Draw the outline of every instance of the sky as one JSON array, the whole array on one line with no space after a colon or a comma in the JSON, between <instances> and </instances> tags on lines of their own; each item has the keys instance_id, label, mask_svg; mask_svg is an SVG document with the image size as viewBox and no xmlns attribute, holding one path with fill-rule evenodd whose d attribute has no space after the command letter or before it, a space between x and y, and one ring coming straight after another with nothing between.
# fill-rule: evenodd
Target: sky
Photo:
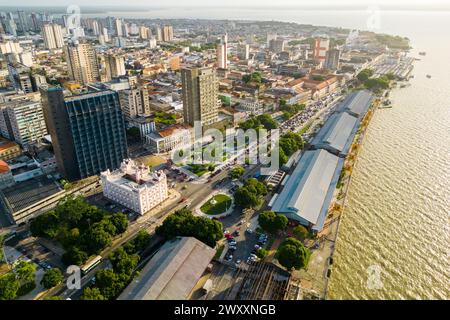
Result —
<instances>
[{"instance_id":1,"label":"sky","mask_svg":"<svg viewBox=\"0 0 450 320\"><path fill-rule=\"evenodd\" d=\"M182 0L87 0L16 0L12 3L16 6L65 6L73 4L84 6L139 6L207 6L274 6L278 7L287 6L335 6L365 6L374 5L390 7L390 6L401 7L434 6L448 6L448 0L313 0L279 0L275 1L271 0ZM12 2L7 0L0 0L0 6L11 6Z\"/></svg>"}]
</instances>

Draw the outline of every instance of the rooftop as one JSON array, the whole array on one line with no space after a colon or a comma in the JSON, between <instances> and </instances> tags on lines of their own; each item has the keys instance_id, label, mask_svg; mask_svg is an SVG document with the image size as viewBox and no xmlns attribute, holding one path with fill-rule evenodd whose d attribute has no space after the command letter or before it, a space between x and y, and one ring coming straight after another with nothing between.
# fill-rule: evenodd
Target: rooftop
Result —
<instances>
[{"instance_id":1,"label":"rooftop","mask_svg":"<svg viewBox=\"0 0 450 320\"><path fill-rule=\"evenodd\" d=\"M272 210L276 212L285 214L290 218L307 225L312 224L314 230L321 230L338 180L343 163L342 159L324 150L313 150L305 152L293 172L289 177L283 189L274 202Z\"/></svg>"},{"instance_id":2,"label":"rooftop","mask_svg":"<svg viewBox=\"0 0 450 320\"><path fill-rule=\"evenodd\" d=\"M345 154L347 153L352 142L360 121L356 118L344 112L342 113L333 114L330 118L317 134L312 142L312 146L318 149L322 148L336 154Z\"/></svg>"},{"instance_id":3,"label":"rooftop","mask_svg":"<svg viewBox=\"0 0 450 320\"><path fill-rule=\"evenodd\" d=\"M346 112L357 117L363 116L367 111L371 104L373 100L373 96L371 92L367 90L361 90L352 93L344 100L338 108L339 111Z\"/></svg>"},{"instance_id":4,"label":"rooftop","mask_svg":"<svg viewBox=\"0 0 450 320\"><path fill-rule=\"evenodd\" d=\"M1 192L9 208L13 213L21 210L29 206L62 190L55 181L44 176L34 178L23 182L17 183L13 186L5 189Z\"/></svg>"},{"instance_id":5,"label":"rooftop","mask_svg":"<svg viewBox=\"0 0 450 320\"><path fill-rule=\"evenodd\" d=\"M165 178L165 174L161 171L151 172L149 168L143 164L139 165L130 159L125 159L122 163L120 168L111 172L110 170L101 173L102 178L108 179L107 180L131 189L145 188L147 186L153 185L158 183Z\"/></svg>"},{"instance_id":6,"label":"rooftop","mask_svg":"<svg viewBox=\"0 0 450 320\"><path fill-rule=\"evenodd\" d=\"M189 237L179 237L165 243L140 272L138 277L132 281L117 300L183 300L187 299L190 293L210 263L215 254L215 250L195 238Z\"/></svg>"}]
</instances>

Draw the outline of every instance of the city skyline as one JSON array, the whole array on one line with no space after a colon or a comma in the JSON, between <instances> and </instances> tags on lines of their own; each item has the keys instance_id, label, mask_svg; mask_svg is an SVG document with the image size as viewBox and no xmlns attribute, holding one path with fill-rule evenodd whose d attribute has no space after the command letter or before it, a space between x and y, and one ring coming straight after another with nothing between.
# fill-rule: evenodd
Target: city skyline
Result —
<instances>
[{"instance_id":1,"label":"city skyline","mask_svg":"<svg viewBox=\"0 0 450 320\"><path fill-rule=\"evenodd\" d=\"M450 16L443 1L339 1L232 1L222 4L194 0L181 4L176 1L132 1L123 9L116 0L83 1L47 8L48 0L33 8L30 0L21 0L16 7L0 8L0 300L184 300L172 312L176 316L192 314L213 317L219 308L194 308L204 300L214 305L226 300L230 307L248 307L258 315L277 314L286 307L282 300L449 300L447 251L450 165L448 161L450 84L448 27ZM277 304L257 305L249 300L281 301ZM65 13L71 10L81 5L81 15Z\"/></svg>"}]
</instances>

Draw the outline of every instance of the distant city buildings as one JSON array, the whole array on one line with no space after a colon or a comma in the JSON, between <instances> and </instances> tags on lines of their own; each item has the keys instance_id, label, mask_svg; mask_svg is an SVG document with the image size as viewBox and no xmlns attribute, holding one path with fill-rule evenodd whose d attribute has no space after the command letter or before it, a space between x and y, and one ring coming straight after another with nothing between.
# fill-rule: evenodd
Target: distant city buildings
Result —
<instances>
[{"instance_id":1,"label":"distant city buildings","mask_svg":"<svg viewBox=\"0 0 450 320\"><path fill-rule=\"evenodd\" d=\"M78 179L97 174L108 169L116 169L127 155L127 147L125 133L125 125L118 94L109 90L96 92L65 98L62 89L54 87L49 88L41 87L41 91L44 113L48 129L50 133L59 171L68 179Z\"/></svg>"},{"instance_id":2,"label":"distant city buildings","mask_svg":"<svg viewBox=\"0 0 450 320\"><path fill-rule=\"evenodd\" d=\"M169 42L173 40L174 35L173 30L173 26L164 26L162 30L162 41L167 42Z\"/></svg>"},{"instance_id":3,"label":"distant city buildings","mask_svg":"<svg viewBox=\"0 0 450 320\"><path fill-rule=\"evenodd\" d=\"M285 40L281 39L271 39L269 43L269 49L274 52L277 53L279 53L285 50Z\"/></svg>"},{"instance_id":4,"label":"distant city buildings","mask_svg":"<svg viewBox=\"0 0 450 320\"><path fill-rule=\"evenodd\" d=\"M111 200L121 204L126 207L142 215L155 207L168 198L168 189L166 176L163 171L151 172L147 166L143 165L139 165L130 159L127 159L123 161L118 169L113 171L107 170L101 173L101 179L103 187L103 192L104 196Z\"/></svg>"},{"instance_id":5,"label":"distant city buildings","mask_svg":"<svg viewBox=\"0 0 450 320\"><path fill-rule=\"evenodd\" d=\"M330 39L326 38L316 38L313 50L313 58L316 62L320 63L324 63L326 59L326 54L329 48Z\"/></svg>"},{"instance_id":6,"label":"distant city buildings","mask_svg":"<svg viewBox=\"0 0 450 320\"><path fill-rule=\"evenodd\" d=\"M214 69L210 67L200 68L191 67L193 68L185 68L181 70L182 85L183 93L183 103L184 123L193 127L196 121L201 121L203 126L212 124L218 121L218 81Z\"/></svg>"},{"instance_id":7,"label":"distant city buildings","mask_svg":"<svg viewBox=\"0 0 450 320\"><path fill-rule=\"evenodd\" d=\"M217 67L223 69L227 69L228 65L228 37L226 33L222 38L221 41L216 47Z\"/></svg>"},{"instance_id":8,"label":"distant city buildings","mask_svg":"<svg viewBox=\"0 0 450 320\"><path fill-rule=\"evenodd\" d=\"M248 60L249 58L249 52L250 48L249 44L243 43L245 44L239 44L237 48L237 55L240 60Z\"/></svg>"},{"instance_id":9,"label":"distant city buildings","mask_svg":"<svg viewBox=\"0 0 450 320\"><path fill-rule=\"evenodd\" d=\"M340 60L341 51L338 49L331 49L327 51L326 56L325 62L324 64L324 68L331 70L335 70L339 69L340 64L339 60Z\"/></svg>"},{"instance_id":10,"label":"distant city buildings","mask_svg":"<svg viewBox=\"0 0 450 320\"><path fill-rule=\"evenodd\" d=\"M61 26L57 24L45 24L43 27L42 31L44 42L45 48L50 50L54 49L61 48L64 46L64 40Z\"/></svg>"}]
</instances>

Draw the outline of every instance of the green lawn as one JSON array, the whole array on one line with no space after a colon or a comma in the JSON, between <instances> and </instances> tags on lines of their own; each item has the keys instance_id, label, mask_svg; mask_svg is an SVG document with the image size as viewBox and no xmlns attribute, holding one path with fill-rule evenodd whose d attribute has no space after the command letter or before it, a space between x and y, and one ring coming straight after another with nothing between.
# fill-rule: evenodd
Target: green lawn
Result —
<instances>
[{"instance_id":1,"label":"green lawn","mask_svg":"<svg viewBox=\"0 0 450 320\"><path fill-rule=\"evenodd\" d=\"M215 215L220 214L226 211L227 208L229 208L232 202L231 198L228 196L223 194L220 194L216 195L210 199L205 203L200 208L203 213L210 215ZM215 204L211 204L212 199L213 200L217 201L216 202Z\"/></svg>"}]
</instances>

